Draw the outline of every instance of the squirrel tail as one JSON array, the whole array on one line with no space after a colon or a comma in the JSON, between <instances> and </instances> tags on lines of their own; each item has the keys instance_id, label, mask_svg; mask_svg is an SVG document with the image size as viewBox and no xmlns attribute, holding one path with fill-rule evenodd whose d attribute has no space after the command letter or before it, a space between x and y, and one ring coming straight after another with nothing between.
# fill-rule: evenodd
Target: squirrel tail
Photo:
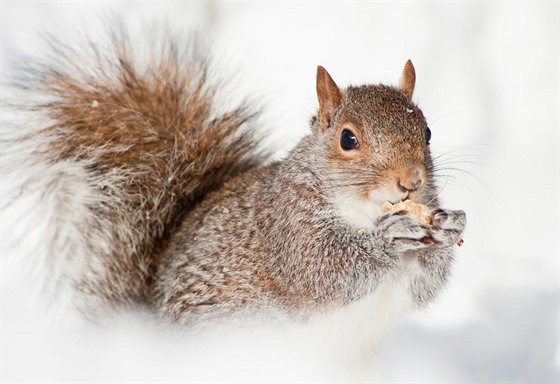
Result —
<instances>
[{"instance_id":1,"label":"squirrel tail","mask_svg":"<svg viewBox=\"0 0 560 384\"><path fill-rule=\"evenodd\" d=\"M13 82L18 91L19 111L29 111L35 118L32 124L27 123L17 137L8 139L10 166L20 176L18 196L30 191L37 191L44 208L42 220L46 220L45 256L48 264L63 266L58 278L69 282L91 302L113 306L131 306L150 302L152 278L158 259L174 229L199 200L230 178L263 162L268 156L258 148L259 141L253 127L257 114L244 104L220 113L216 100L219 83L209 81L209 65L194 41L182 46L177 39L167 34L146 50L135 48L124 29L113 28L107 46L89 41L79 44L50 43L50 56L41 61L31 61Z\"/></svg>"}]
</instances>

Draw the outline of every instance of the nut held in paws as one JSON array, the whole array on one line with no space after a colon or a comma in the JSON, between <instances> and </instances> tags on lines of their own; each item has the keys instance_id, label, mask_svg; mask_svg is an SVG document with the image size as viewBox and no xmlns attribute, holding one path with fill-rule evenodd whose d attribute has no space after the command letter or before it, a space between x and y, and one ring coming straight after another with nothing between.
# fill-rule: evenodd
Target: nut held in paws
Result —
<instances>
[{"instance_id":1,"label":"nut held in paws","mask_svg":"<svg viewBox=\"0 0 560 384\"><path fill-rule=\"evenodd\" d=\"M406 200L395 204L392 204L387 201L383 203L382 210L383 213L388 213L392 212L405 211L407 215L409 215L417 219L421 223L427 226L433 226L433 218L431 210L426 206L421 204L416 201L412 200Z\"/></svg>"}]
</instances>

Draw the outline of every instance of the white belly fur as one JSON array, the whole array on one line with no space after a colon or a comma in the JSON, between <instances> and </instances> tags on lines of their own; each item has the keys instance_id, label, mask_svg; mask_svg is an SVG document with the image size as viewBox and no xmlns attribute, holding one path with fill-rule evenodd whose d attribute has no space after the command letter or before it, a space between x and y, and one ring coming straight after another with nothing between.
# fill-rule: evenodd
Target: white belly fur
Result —
<instances>
[{"instance_id":1,"label":"white belly fur","mask_svg":"<svg viewBox=\"0 0 560 384\"><path fill-rule=\"evenodd\" d=\"M415 306L410 291L410 282L412 277L420 271L415 261L410 261L396 274L388 275L377 287L373 292L357 301L333 311L331 310L313 317L308 324L308 330L315 339L322 352L338 361L346 361L350 363L364 363L372 357L382 342Z\"/></svg>"}]
</instances>

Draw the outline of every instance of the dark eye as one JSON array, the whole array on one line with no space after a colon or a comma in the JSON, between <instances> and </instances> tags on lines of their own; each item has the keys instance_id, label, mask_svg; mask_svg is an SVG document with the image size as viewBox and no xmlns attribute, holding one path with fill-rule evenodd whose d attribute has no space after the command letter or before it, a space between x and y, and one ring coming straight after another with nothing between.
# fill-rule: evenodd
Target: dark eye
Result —
<instances>
[{"instance_id":1,"label":"dark eye","mask_svg":"<svg viewBox=\"0 0 560 384\"><path fill-rule=\"evenodd\" d=\"M340 144L343 150L350 151L348 150L358 149L359 147L359 143L354 133L349 130L345 129L343 131L341 135Z\"/></svg>"},{"instance_id":2,"label":"dark eye","mask_svg":"<svg viewBox=\"0 0 560 384\"><path fill-rule=\"evenodd\" d=\"M426 127L426 131L425 135L426 143L428 144L430 143L431 135L431 131L429 127Z\"/></svg>"}]
</instances>

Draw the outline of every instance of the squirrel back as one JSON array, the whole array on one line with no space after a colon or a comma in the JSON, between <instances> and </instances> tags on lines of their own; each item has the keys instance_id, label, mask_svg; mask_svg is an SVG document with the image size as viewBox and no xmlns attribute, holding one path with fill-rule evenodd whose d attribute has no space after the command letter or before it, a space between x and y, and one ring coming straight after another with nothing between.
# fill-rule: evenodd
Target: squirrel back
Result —
<instances>
[{"instance_id":1,"label":"squirrel back","mask_svg":"<svg viewBox=\"0 0 560 384\"><path fill-rule=\"evenodd\" d=\"M208 60L202 56L194 42L184 42L167 35L148 48L145 58L133 46L132 40L123 29L113 28L110 33L110 48L86 42L82 47L66 45L60 41L50 42L51 57L29 60L13 81L20 100L27 101L17 106L20 113L29 113L34 119L8 140L3 159L18 173L22 163L29 165L19 181L18 197L35 188L41 188L40 199L49 209L47 258L71 271L62 277L92 301L102 304L131 306L151 301L149 292L158 258L172 230L207 193L217 189L227 180L263 162L267 155L257 149L258 137L252 126L257 114L244 104L221 113L214 102L218 83L210 80Z\"/></svg>"}]
</instances>

